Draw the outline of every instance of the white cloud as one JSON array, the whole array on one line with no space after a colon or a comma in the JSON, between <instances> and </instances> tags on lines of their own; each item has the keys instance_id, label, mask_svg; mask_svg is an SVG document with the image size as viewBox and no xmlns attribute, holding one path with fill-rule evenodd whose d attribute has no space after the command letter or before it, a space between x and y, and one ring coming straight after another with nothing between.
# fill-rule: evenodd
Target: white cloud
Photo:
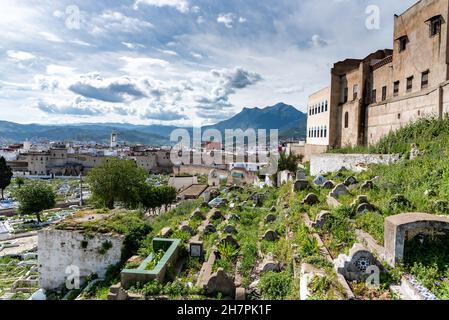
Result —
<instances>
[{"instance_id":1,"label":"white cloud","mask_svg":"<svg viewBox=\"0 0 449 320\"><path fill-rule=\"evenodd\" d=\"M39 35L43 37L45 39L50 42L60 43L64 43L65 41L56 35L52 33L43 31L38 33L40 34Z\"/></svg>"},{"instance_id":2,"label":"white cloud","mask_svg":"<svg viewBox=\"0 0 449 320\"><path fill-rule=\"evenodd\" d=\"M46 71L48 75L61 75L65 76L73 74L73 73L75 69L71 67L58 65L53 65L53 64L47 66Z\"/></svg>"},{"instance_id":3,"label":"white cloud","mask_svg":"<svg viewBox=\"0 0 449 320\"><path fill-rule=\"evenodd\" d=\"M9 50L6 52L9 58L16 61L25 61L35 59L36 57L32 54L28 52L12 50Z\"/></svg>"},{"instance_id":4,"label":"white cloud","mask_svg":"<svg viewBox=\"0 0 449 320\"><path fill-rule=\"evenodd\" d=\"M161 7L173 7L175 8L182 13L186 13L189 12L189 4L187 0L137 0L134 5L134 8L137 10L141 4L150 6Z\"/></svg>"},{"instance_id":5,"label":"white cloud","mask_svg":"<svg viewBox=\"0 0 449 320\"><path fill-rule=\"evenodd\" d=\"M141 44L137 43L122 42L123 45L130 49L145 48L145 46Z\"/></svg>"},{"instance_id":6,"label":"white cloud","mask_svg":"<svg viewBox=\"0 0 449 320\"><path fill-rule=\"evenodd\" d=\"M217 19L217 22L220 23L224 24L226 27L227 28L232 28L234 24L235 15L232 13L220 13Z\"/></svg>"}]
</instances>

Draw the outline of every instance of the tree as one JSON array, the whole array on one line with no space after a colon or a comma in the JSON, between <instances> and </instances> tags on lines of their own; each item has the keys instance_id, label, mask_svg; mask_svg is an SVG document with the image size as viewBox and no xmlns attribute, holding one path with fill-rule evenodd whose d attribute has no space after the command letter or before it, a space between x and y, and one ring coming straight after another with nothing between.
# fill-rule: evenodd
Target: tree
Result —
<instances>
[{"instance_id":1,"label":"tree","mask_svg":"<svg viewBox=\"0 0 449 320\"><path fill-rule=\"evenodd\" d=\"M12 177L13 177L13 173L10 167L6 165L6 161L4 157L0 157L0 182L1 196L1 200L5 199L4 198L4 190L10 185Z\"/></svg>"},{"instance_id":2,"label":"tree","mask_svg":"<svg viewBox=\"0 0 449 320\"><path fill-rule=\"evenodd\" d=\"M298 167L298 163L300 162L300 157L295 155L291 153L287 156L285 152L281 152L279 157L278 166L278 172L280 171L289 170L290 172L294 172L296 171Z\"/></svg>"},{"instance_id":3,"label":"tree","mask_svg":"<svg viewBox=\"0 0 449 320\"><path fill-rule=\"evenodd\" d=\"M19 189L25 184L25 179L22 177L17 177L15 180L15 182Z\"/></svg>"},{"instance_id":4,"label":"tree","mask_svg":"<svg viewBox=\"0 0 449 320\"><path fill-rule=\"evenodd\" d=\"M167 211L169 205L175 202L177 196L177 192L175 188L171 186L164 186L157 188L158 190L159 196L163 205L165 206L165 211Z\"/></svg>"},{"instance_id":5,"label":"tree","mask_svg":"<svg viewBox=\"0 0 449 320\"><path fill-rule=\"evenodd\" d=\"M97 203L113 210L115 201L120 201L129 207L135 207L140 201L140 193L146 182L148 175L144 169L138 167L134 160L123 160L112 158L103 163L100 167L92 169L87 176L87 182L89 183L93 198Z\"/></svg>"},{"instance_id":6,"label":"tree","mask_svg":"<svg viewBox=\"0 0 449 320\"><path fill-rule=\"evenodd\" d=\"M24 185L21 189L16 190L15 195L16 198L19 202L19 213L24 214L35 214L38 221L40 224L41 220L40 213L44 210L53 208L56 203L56 195L54 191L51 186L46 184L42 182L34 182Z\"/></svg>"}]
</instances>

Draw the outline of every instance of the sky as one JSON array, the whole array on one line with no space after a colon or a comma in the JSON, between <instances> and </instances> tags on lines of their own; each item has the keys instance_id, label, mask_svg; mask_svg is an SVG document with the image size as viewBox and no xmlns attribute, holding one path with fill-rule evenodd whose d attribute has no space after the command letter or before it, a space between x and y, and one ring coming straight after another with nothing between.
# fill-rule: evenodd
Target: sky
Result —
<instances>
[{"instance_id":1,"label":"sky","mask_svg":"<svg viewBox=\"0 0 449 320\"><path fill-rule=\"evenodd\" d=\"M0 120L22 123L38 123L47 124L111 122L142 124L189 125L212 124L231 117L246 107L265 107L281 102L293 105L302 112L306 110L308 95L330 84L330 67L336 62L348 58L363 58L373 51L392 47L393 15L401 13L417 1L412 0L150 0L0 0Z\"/></svg>"}]
</instances>

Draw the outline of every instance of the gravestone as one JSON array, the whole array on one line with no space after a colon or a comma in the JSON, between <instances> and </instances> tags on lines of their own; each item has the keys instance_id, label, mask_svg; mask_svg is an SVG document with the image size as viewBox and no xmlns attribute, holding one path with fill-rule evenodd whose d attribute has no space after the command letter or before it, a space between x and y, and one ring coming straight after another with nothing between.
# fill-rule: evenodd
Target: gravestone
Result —
<instances>
[{"instance_id":1,"label":"gravestone","mask_svg":"<svg viewBox=\"0 0 449 320\"><path fill-rule=\"evenodd\" d=\"M217 232L216 227L212 224L207 224L204 229L204 233L206 234L210 234L215 233Z\"/></svg>"},{"instance_id":2,"label":"gravestone","mask_svg":"<svg viewBox=\"0 0 449 320\"><path fill-rule=\"evenodd\" d=\"M373 212L375 211L375 207L369 203L361 203L357 208L356 210L357 214L362 214L368 212Z\"/></svg>"},{"instance_id":3,"label":"gravestone","mask_svg":"<svg viewBox=\"0 0 449 320\"><path fill-rule=\"evenodd\" d=\"M329 181L324 182L322 186L323 189L333 189L335 187L335 183L333 181L327 180Z\"/></svg>"},{"instance_id":4,"label":"gravestone","mask_svg":"<svg viewBox=\"0 0 449 320\"><path fill-rule=\"evenodd\" d=\"M301 169L297 171L296 174L296 180L305 180L306 178L306 174L304 170L302 169Z\"/></svg>"},{"instance_id":5,"label":"gravestone","mask_svg":"<svg viewBox=\"0 0 449 320\"><path fill-rule=\"evenodd\" d=\"M350 176L349 177L345 179L344 184L349 187L349 186L354 185L358 183L356 179L354 178L356 177Z\"/></svg>"},{"instance_id":6,"label":"gravestone","mask_svg":"<svg viewBox=\"0 0 449 320\"><path fill-rule=\"evenodd\" d=\"M308 180L303 179L301 180L296 180L294 184L294 191L296 192L305 190L309 189L310 185Z\"/></svg>"},{"instance_id":7,"label":"gravestone","mask_svg":"<svg viewBox=\"0 0 449 320\"><path fill-rule=\"evenodd\" d=\"M320 202L318 196L312 193L310 193L302 200L302 204L310 205L314 205Z\"/></svg>"},{"instance_id":8,"label":"gravestone","mask_svg":"<svg viewBox=\"0 0 449 320\"><path fill-rule=\"evenodd\" d=\"M246 300L246 289L243 287L239 287L237 288L236 289L235 296L235 300L237 301L241 301Z\"/></svg>"},{"instance_id":9,"label":"gravestone","mask_svg":"<svg viewBox=\"0 0 449 320\"><path fill-rule=\"evenodd\" d=\"M261 265L261 269L260 269L262 273L265 272L280 272L281 270L281 268L280 263L275 261L272 254L271 253L267 255L267 256L263 261Z\"/></svg>"},{"instance_id":10,"label":"gravestone","mask_svg":"<svg viewBox=\"0 0 449 320\"><path fill-rule=\"evenodd\" d=\"M206 284L205 286L206 294L210 295L215 296L220 293L224 296L233 298L235 294L235 285L233 279L227 275L223 268L219 268L216 273L212 274L209 279L206 279Z\"/></svg>"},{"instance_id":11,"label":"gravestone","mask_svg":"<svg viewBox=\"0 0 449 320\"><path fill-rule=\"evenodd\" d=\"M317 185L322 186L327 180L326 178L321 175L319 175L312 181Z\"/></svg>"},{"instance_id":12,"label":"gravestone","mask_svg":"<svg viewBox=\"0 0 449 320\"><path fill-rule=\"evenodd\" d=\"M186 221L185 221L181 223L179 227L179 230L186 232L192 235L193 233L193 229L190 227L188 222Z\"/></svg>"},{"instance_id":13,"label":"gravestone","mask_svg":"<svg viewBox=\"0 0 449 320\"><path fill-rule=\"evenodd\" d=\"M265 222L270 223L270 222L274 222L276 220L276 216L273 214L272 213L268 214L265 218Z\"/></svg>"},{"instance_id":14,"label":"gravestone","mask_svg":"<svg viewBox=\"0 0 449 320\"><path fill-rule=\"evenodd\" d=\"M166 238L171 236L173 234L173 230L169 227L167 227L163 228L160 232L160 236L163 238Z\"/></svg>"},{"instance_id":15,"label":"gravestone","mask_svg":"<svg viewBox=\"0 0 449 320\"><path fill-rule=\"evenodd\" d=\"M198 207L192 214L190 218L193 220L204 220L206 219L204 215Z\"/></svg>"},{"instance_id":16,"label":"gravestone","mask_svg":"<svg viewBox=\"0 0 449 320\"><path fill-rule=\"evenodd\" d=\"M276 208L277 207L273 206L270 208L270 212L276 212Z\"/></svg>"},{"instance_id":17,"label":"gravestone","mask_svg":"<svg viewBox=\"0 0 449 320\"><path fill-rule=\"evenodd\" d=\"M212 210L209 215L209 217L212 221L213 220L223 219L223 215L222 215L220 210L216 209L212 209Z\"/></svg>"},{"instance_id":18,"label":"gravestone","mask_svg":"<svg viewBox=\"0 0 449 320\"><path fill-rule=\"evenodd\" d=\"M189 252L191 257L195 257L199 258L203 257L204 253L204 250L203 241L197 240L191 240L189 243L190 248Z\"/></svg>"},{"instance_id":19,"label":"gravestone","mask_svg":"<svg viewBox=\"0 0 449 320\"><path fill-rule=\"evenodd\" d=\"M235 227L235 226L228 224L230 225L226 225L223 229L223 233L224 232L228 234L232 234L237 232L236 228Z\"/></svg>"},{"instance_id":20,"label":"gravestone","mask_svg":"<svg viewBox=\"0 0 449 320\"><path fill-rule=\"evenodd\" d=\"M344 184L339 184L332 190L331 195L332 196L336 198L340 197L341 196L348 195L349 193L349 191L346 185Z\"/></svg>"},{"instance_id":21,"label":"gravestone","mask_svg":"<svg viewBox=\"0 0 449 320\"><path fill-rule=\"evenodd\" d=\"M240 247L238 243L232 236L233 235L227 235L227 236L223 238L220 242L221 243L227 243L227 244L232 246L236 248L238 248Z\"/></svg>"},{"instance_id":22,"label":"gravestone","mask_svg":"<svg viewBox=\"0 0 449 320\"><path fill-rule=\"evenodd\" d=\"M276 241L279 237L275 231L271 230L267 230L264 235L262 239L268 241Z\"/></svg>"},{"instance_id":23,"label":"gravestone","mask_svg":"<svg viewBox=\"0 0 449 320\"><path fill-rule=\"evenodd\" d=\"M360 189L363 190L372 190L374 188L374 184L373 181L369 180L365 181L361 186Z\"/></svg>"},{"instance_id":24,"label":"gravestone","mask_svg":"<svg viewBox=\"0 0 449 320\"><path fill-rule=\"evenodd\" d=\"M340 254L334 263L335 270L344 276L346 280L351 281L364 281L368 275L369 268L373 266L378 266L379 264L373 254L360 244L356 243L350 250L348 255Z\"/></svg>"},{"instance_id":25,"label":"gravestone","mask_svg":"<svg viewBox=\"0 0 449 320\"><path fill-rule=\"evenodd\" d=\"M321 228L324 226L326 219L330 216L330 212L328 211L321 211L316 218L315 222L313 223L313 227L317 228Z\"/></svg>"}]
</instances>

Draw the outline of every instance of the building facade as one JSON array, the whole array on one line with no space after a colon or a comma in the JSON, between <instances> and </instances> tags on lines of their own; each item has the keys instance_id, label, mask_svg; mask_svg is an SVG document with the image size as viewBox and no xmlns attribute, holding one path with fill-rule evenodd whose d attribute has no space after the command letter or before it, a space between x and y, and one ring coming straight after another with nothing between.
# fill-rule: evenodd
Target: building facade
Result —
<instances>
[{"instance_id":1,"label":"building facade","mask_svg":"<svg viewBox=\"0 0 449 320\"><path fill-rule=\"evenodd\" d=\"M306 153L320 153L329 149L348 146L373 145L388 133L422 117L446 117L449 111L449 61L448 38L449 0L421 0L400 15L394 16L393 50L386 49L377 51L362 59L349 59L335 63L331 71L330 87L309 96L308 131ZM329 98L328 112L315 113L315 107L325 93ZM327 128L327 135L321 135L321 128ZM316 131L318 127L318 138Z\"/></svg>"}]
</instances>

